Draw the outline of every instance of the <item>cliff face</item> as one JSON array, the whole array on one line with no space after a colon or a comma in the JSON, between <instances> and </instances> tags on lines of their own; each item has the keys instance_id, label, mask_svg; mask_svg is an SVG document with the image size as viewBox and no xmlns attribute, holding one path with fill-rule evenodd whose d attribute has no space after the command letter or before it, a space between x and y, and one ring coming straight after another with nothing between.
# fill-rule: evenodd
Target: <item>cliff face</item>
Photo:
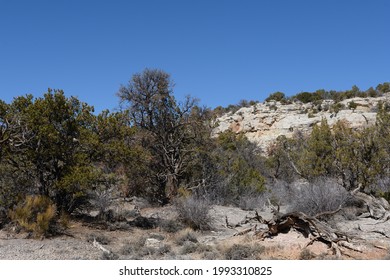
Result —
<instances>
[{"instance_id":1,"label":"cliff face","mask_svg":"<svg viewBox=\"0 0 390 280\"><path fill-rule=\"evenodd\" d=\"M238 133L244 133L250 141L258 144L262 149L266 153L269 146L275 141L278 136L283 135L287 137L292 137L295 131L301 130L304 134L311 132L313 126L319 123L324 117L331 127L339 121L343 121L353 128L359 128L375 124L377 107L379 102L390 102L390 92L383 96L375 98L357 98L347 99L335 104L333 100L324 100L320 104L293 102L290 104L284 104L275 101L260 103L247 108L242 108L234 113L228 113L217 119L217 125L213 132L216 135L229 129Z\"/></svg>"}]
</instances>

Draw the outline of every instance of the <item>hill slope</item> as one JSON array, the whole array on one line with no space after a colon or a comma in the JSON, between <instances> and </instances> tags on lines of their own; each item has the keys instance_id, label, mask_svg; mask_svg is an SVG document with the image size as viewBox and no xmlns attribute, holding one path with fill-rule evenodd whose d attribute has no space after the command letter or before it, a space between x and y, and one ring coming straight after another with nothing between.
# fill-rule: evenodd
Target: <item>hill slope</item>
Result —
<instances>
[{"instance_id":1,"label":"hill slope","mask_svg":"<svg viewBox=\"0 0 390 280\"><path fill-rule=\"evenodd\" d=\"M284 135L291 138L296 131L301 131L304 133L309 133L314 125L319 124L324 117L331 127L339 121L343 121L353 128L359 128L375 124L377 107L379 102L390 102L390 92L383 95L384 96L373 98L355 98L347 99L337 103L332 100L324 100L315 104L296 101L289 104L284 104L274 101L259 103L250 107L241 108L234 113L228 113L222 116L217 119L217 125L213 132L216 135L229 129L238 133L244 133L249 140L258 144L262 149L266 153L269 146L275 141L278 136Z\"/></svg>"}]
</instances>

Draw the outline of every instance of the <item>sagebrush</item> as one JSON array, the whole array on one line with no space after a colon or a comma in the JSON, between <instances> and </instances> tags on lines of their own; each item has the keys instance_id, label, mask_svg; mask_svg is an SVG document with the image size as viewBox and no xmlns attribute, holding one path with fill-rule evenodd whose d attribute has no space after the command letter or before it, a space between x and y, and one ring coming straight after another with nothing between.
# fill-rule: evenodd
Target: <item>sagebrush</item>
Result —
<instances>
[{"instance_id":1,"label":"sagebrush","mask_svg":"<svg viewBox=\"0 0 390 280\"><path fill-rule=\"evenodd\" d=\"M209 213L211 207L208 201L198 198L192 196L187 198L181 198L176 201L176 209L178 213L178 217L180 221L191 228L195 230L207 230L211 229L211 219Z\"/></svg>"}]
</instances>

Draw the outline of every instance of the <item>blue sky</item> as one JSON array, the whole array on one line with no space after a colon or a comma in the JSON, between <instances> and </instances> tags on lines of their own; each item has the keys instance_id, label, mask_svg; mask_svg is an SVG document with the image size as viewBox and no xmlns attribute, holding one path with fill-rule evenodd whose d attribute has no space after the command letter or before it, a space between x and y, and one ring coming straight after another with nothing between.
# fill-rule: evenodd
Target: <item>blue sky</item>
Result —
<instances>
[{"instance_id":1,"label":"blue sky","mask_svg":"<svg viewBox=\"0 0 390 280\"><path fill-rule=\"evenodd\" d=\"M357 1L329 0L325 1L281 0L243 0L229 1L180 0L77 1L73 0L42 1L0 0L0 99L10 102L13 97L30 93L38 97L49 88L63 89L68 96L73 95L95 107L97 112L107 108L111 110L118 106L117 92L121 84L127 84L132 75L148 68L158 68L170 73L175 85L174 92L178 101L188 94L201 100L201 104L212 107L237 103L241 99L264 100L271 92L282 91L288 95L320 89L347 90L354 84L363 89L390 80L390 1L384 0Z\"/></svg>"}]
</instances>

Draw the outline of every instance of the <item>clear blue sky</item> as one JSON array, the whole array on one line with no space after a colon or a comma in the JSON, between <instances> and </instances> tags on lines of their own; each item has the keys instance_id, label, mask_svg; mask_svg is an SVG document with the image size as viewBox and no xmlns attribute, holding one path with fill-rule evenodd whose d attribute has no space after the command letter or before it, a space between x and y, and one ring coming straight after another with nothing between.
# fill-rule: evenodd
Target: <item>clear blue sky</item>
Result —
<instances>
[{"instance_id":1,"label":"clear blue sky","mask_svg":"<svg viewBox=\"0 0 390 280\"><path fill-rule=\"evenodd\" d=\"M84 1L80 0L46 1L0 0L0 99L10 102L13 97L30 93L39 97L50 87L64 90L67 95L73 95L95 107L98 112L105 108L112 109L118 106L117 92L121 84L127 84L132 75L146 68L158 68L170 73L175 83L175 95L179 100L188 94L200 99L202 104L211 107L236 103L241 99L254 99L262 101L272 92L283 91L288 95L320 89L347 90L354 84L363 89L390 80L390 1L384 0L355 1L331 0L316 1L290 0L238 0L234 1L200 0L170 0Z\"/></svg>"}]
</instances>

